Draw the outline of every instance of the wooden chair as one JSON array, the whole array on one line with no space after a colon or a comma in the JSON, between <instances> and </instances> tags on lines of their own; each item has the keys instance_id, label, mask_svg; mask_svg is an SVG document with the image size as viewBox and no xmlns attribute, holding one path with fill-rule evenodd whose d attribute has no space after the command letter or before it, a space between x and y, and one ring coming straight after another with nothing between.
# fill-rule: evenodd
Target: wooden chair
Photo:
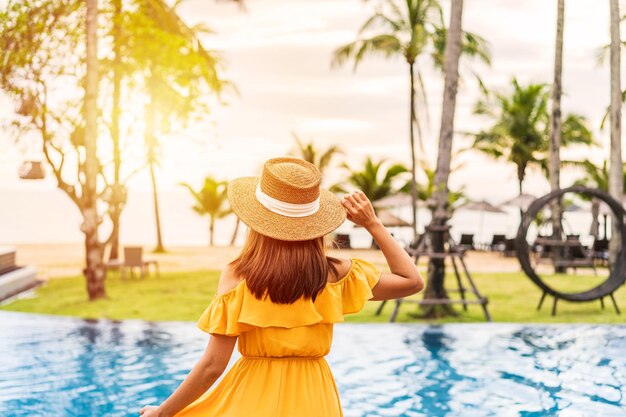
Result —
<instances>
[{"instance_id":1,"label":"wooden chair","mask_svg":"<svg viewBox=\"0 0 626 417\"><path fill-rule=\"evenodd\" d=\"M155 260L147 260L143 258L143 247L124 247L124 261L121 266L122 276L124 280L126 277L126 271L129 270L131 278L134 277L134 269L139 268L142 280L149 272L149 266L153 264L157 277L160 277L159 263Z\"/></svg>"}]
</instances>

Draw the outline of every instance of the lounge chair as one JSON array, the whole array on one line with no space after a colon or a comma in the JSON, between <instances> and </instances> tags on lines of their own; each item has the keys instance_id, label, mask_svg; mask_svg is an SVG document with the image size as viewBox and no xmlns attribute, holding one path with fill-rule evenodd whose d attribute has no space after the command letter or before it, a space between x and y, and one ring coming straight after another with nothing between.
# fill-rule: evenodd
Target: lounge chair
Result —
<instances>
[{"instance_id":1,"label":"lounge chair","mask_svg":"<svg viewBox=\"0 0 626 417\"><path fill-rule=\"evenodd\" d=\"M506 245L506 239L505 235L501 234L494 234L491 242L489 245L489 249L492 251L498 251L500 252L504 250Z\"/></svg>"},{"instance_id":2,"label":"lounge chair","mask_svg":"<svg viewBox=\"0 0 626 417\"><path fill-rule=\"evenodd\" d=\"M591 251L592 251L592 256L594 260L598 261L602 264L608 264L609 256L609 243L608 239L596 239L593 243Z\"/></svg>"},{"instance_id":3,"label":"lounge chair","mask_svg":"<svg viewBox=\"0 0 626 417\"><path fill-rule=\"evenodd\" d=\"M160 276L159 263L155 260L147 260L143 258L143 247L124 247L124 261L120 266L122 274L122 278L126 279L126 271L130 271L131 278L134 277L134 269L139 268L141 278L144 278L149 272L149 266L153 264L157 277Z\"/></svg>"},{"instance_id":4,"label":"lounge chair","mask_svg":"<svg viewBox=\"0 0 626 417\"><path fill-rule=\"evenodd\" d=\"M474 234L462 234L459 242L459 246L463 248L465 250L475 250L474 238Z\"/></svg>"},{"instance_id":5,"label":"lounge chair","mask_svg":"<svg viewBox=\"0 0 626 417\"><path fill-rule=\"evenodd\" d=\"M504 256L511 257L512 257L516 256L516 249L515 238L507 238L504 243L504 248L503 252Z\"/></svg>"}]
</instances>

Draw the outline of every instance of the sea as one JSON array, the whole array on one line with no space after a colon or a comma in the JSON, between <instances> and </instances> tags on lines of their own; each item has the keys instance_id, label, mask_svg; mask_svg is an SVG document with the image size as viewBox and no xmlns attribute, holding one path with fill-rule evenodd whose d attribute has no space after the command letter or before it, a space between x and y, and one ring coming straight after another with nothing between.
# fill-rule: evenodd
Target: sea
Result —
<instances>
[{"instance_id":1,"label":"sea","mask_svg":"<svg viewBox=\"0 0 626 417\"><path fill-rule=\"evenodd\" d=\"M81 220L80 213L70 200L58 189L44 190L30 190L26 187L19 190L10 189L0 190L0 244L53 243L82 243L83 236L80 230ZM165 244L172 246L188 246L209 245L208 217L199 215L192 210L194 202L187 190L181 189L164 189L159 195L162 233ZM476 243L489 243L494 234L503 234L513 238L517 232L520 217L518 207L503 207L505 214L466 210L457 210L451 220L451 235L457 239L463 234L473 234ZM129 245L154 245L156 238L156 229L152 194L147 191L131 191L121 221L121 243ZM581 235L582 242L589 245L592 239L589 235L591 216L587 210L565 213L565 225L567 233ZM371 238L365 230L347 221L338 229L338 233L346 233L350 235L352 246L356 248L370 247ZM232 237L236 221L234 214L216 221L215 245L228 245ZM395 237L403 243L409 243L412 237L411 228L389 228ZM429 209L421 208L418 212L418 230L422 231L431 219ZM411 208L406 206L389 209L397 216L407 221L411 219ZM236 241L240 245L245 237L245 225L239 231ZM101 236L106 236L111 226L104 220L101 230Z\"/></svg>"}]
</instances>

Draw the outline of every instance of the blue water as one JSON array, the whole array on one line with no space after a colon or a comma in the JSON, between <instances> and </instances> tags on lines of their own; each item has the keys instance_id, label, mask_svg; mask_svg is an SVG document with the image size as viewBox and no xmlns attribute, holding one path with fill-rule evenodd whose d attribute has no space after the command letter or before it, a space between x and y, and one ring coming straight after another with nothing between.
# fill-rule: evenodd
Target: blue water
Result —
<instances>
[{"instance_id":1,"label":"blue water","mask_svg":"<svg viewBox=\"0 0 626 417\"><path fill-rule=\"evenodd\" d=\"M437 326L386 324L340 324L335 327L335 340L328 360L335 375L346 417L376 416L523 417L553 416L566 417L626 417L626 326L606 325L545 325L467 324ZM206 346L207 336L188 322L150 323L138 321L89 321L67 318L1 312L0 317L0 416L136 416L141 405L161 402L174 390Z\"/></svg>"}]
</instances>

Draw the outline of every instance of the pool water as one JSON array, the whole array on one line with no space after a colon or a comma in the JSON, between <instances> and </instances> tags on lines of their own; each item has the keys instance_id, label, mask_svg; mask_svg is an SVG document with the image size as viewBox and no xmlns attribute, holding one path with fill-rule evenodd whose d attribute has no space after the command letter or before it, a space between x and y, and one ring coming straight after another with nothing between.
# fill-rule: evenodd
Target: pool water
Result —
<instances>
[{"instance_id":1,"label":"pool water","mask_svg":"<svg viewBox=\"0 0 626 417\"><path fill-rule=\"evenodd\" d=\"M461 417L497 416L626 417L626 325L554 325L466 324L435 326L406 324L341 324L336 326L333 350L327 358L336 378L346 417L385 416ZM141 405L159 403L175 389L204 349L208 337L189 322L152 323L137 321L111 322L3 312L0 316L0 417L29 416L137 416Z\"/></svg>"}]
</instances>

